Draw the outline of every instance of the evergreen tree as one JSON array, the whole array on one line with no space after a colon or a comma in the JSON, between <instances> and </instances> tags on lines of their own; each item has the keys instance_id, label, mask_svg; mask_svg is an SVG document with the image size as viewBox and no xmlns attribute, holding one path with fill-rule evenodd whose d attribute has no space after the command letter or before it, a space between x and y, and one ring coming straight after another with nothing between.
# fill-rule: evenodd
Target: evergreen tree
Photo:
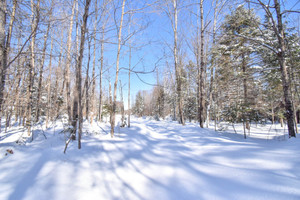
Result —
<instances>
[{"instance_id":1,"label":"evergreen tree","mask_svg":"<svg viewBox=\"0 0 300 200\"><path fill-rule=\"evenodd\" d=\"M139 116L139 117L143 116L145 108L144 99L144 98L141 91L139 91L136 96L135 104L133 108L134 115L135 114Z\"/></svg>"},{"instance_id":2,"label":"evergreen tree","mask_svg":"<svg viewBox=\"0 0 300 200\"><path fill-rule=\"evenodd\" d=\"M235 88L229 87L228 90L232 89L231 93L237 93L234 97L238 99L234 103L238 103L241 107L242 117L247 129L250 129L249 122L249 118L248 113L250 109L250 106L254 104L254 97L250 95L253 94L250 90L255 88L253 86L254 82L253 75L255 71L251 67L251 61L254 56L255 48L248 39L244 38L246 37L251 38L256 37L259 33L256 26L259 22L259 18L254 14L253 10L246 9L241 5L233 12L225 17L225 20L222 26L222 36L220 40L220 45L219 50L224 54L224 58L229 60L228 64L222 65L222 73L231 73L226 75L225 79L229 79L231 86L236 86ZM236 85L232 83L236 81ZM241 35L245 37L238 37ZM243 87L240 86L242 82Z\"/></svg>"}]
</instances>

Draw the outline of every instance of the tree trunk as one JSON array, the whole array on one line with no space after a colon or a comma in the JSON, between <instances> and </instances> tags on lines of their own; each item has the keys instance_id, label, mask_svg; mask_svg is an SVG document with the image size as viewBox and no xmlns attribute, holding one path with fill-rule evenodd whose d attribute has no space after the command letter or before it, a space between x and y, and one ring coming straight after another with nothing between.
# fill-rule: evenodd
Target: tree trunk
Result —
<instances>
[{"instance_id":1,"label":"tree trunk","mask_svg":"<svg viewBox=\"0 0 300 200\"><path fill-rule=\"evenodd\" d=\"M121 105L121 127L124 127L126 122L125 121L125 112L124 108L123 93L123 89L122 85L121 80L119 80L120 82L120 88L119 86L120 90Z\"/></svg>"},{"instance_id":2,"label":"tree trunk","mask_svg":"<svg viewBox=\"0 0 300 200\"><path fill-rule=\"evenodd\" d=\"M41 64L39 73L38 88L37 101L36 116L36 120L34 121L38 122L39 121L40 111L40 105L39 107L40 101L42 88L43 72L44 65L45 59L46 54L47 42L48 37L50 28L50 20L48 23L46 34L44 38L44 45L43 49L42 56Z\"/></svg>"},{"instance_id":3,"label":"tree trunk","mask_svg":"<svg viewBox=\"0 0 300 200\"><path fill-rule=\"evenodd\" d=\"M112 110L113 102L112 97L112 93L111 82L109 82L109 107L110 117L109 121L111 125L112 121L112 113L113 115Z\"/></svg>"},{"instance_id":4,"label":"tree trunk","mask_svg":"<svg viewBox=\"0 0 300 200\"><path fill-rule=\"evenodd\" d=\"M200 47L200 68L199 87L200 92L199 90L200 95L199 102L199 109L198 113L199 117L199 123L201 128L203 128L204 122L204 77L204 54L204 28L203 9L203 0L200 0L200 22L201 26L200 35L201 40Z\"/></svg>"},{"instance_id":5,"label":"tree trunk","mask_svg":"<svg viewBox=\"0 0 300 200\"><path fill-rule=\"evenodd\" d=\"M19 98L20 96L20 91L19 89L21 84L22 74L24 72L21 72L21 66L24 66L25 62L25 60L24 60L21 65L20 58L18 58L17 65L17 73L16 77L17 81L16 91L15 92L16 96L15 97L13 106L18 109L15 112L15 122L17 122L19 117L20 117L20 107L21 107ZM20 38L18 38L18 46L20 46ZM19 124L20 126L20 123Z\"/></svg>"},{"instance_id":6,"label":"tree trunk","mask_svg":"<svg viewBox=\"0 0 300 200\"><path fill-rule=\"evenodd\" d=\"M242 53L241 58L242 56L242 65L243 77L243 81L244 97L244 107L245 109L248 108L248 94L247 77L247 63L245 57L245 53ZM245 125L247 130L250 130L250 127L249 120L246 114L247 114L245 110L244 111L244 115L243 113L244 117Z\"/></svg>"},{"instance_id":7,"label":"tree trunk","mask_svg":"<svg viewBox=\"0 0 300 200\"><path fill-rule=\"evenodd\" d=\"M74 92L75 96L74 97L73 114L72 125L74 130L73 133L73 139L76 134L77 126L77 122L78 124L78 149L81 149L81 143L82 123L82 105L81 88L82 90L81 83L82 78L81 74L82 66L83 55L85 40L85 36L87 23L89 7L90 3L91 0L86 0L83 18L83 23L81 27L81 32L80 45L78 61L76 68L76 91Z\"/></svg>"},{"instance_id":8,"label":"tree trunk","mask_svg":"<svg viewBox=\"0 0 300 200\"><path fill-rule=\"evenodd\" d=\"M294 69L296 68L295 66L291 66L289 69L290 73L290 77L291 91L293 106L294 113L294 117L295 129L296 133L299 133L297 123L297 110L296 103L297 93L300 96L299 92L297 88L297 82L298 84L296 77L295 79L295 74ZM294 86L294 89L291 88ZM291 84L294 83L293 85ZM300 101L300 98L299 99Z\"/></svg>"},{"instance_id":9,"label":"tree trunk","mask_svg":"<svg viewBox=\"0 0 300 200\"><path fill-rule=\"evenodd\" d=\"M54 115L56 119L59 115L59 113L60 105L58 103L58 85L59 73L59 69L57 66L55 73L55 81L53 95L54 103L53 101L55 110Z\"/></svg>"},{"instance_id":10,"label":"tree trunk","mask_svg":"<svg viewBox=\"0 0 300 200\"><path fill-rule=\"evenodd\" d=\"M38 0L37 4L35 6L34 1L35 0L31 0L32 22L31 28L33 33L33 36L31 40L31 46L30 44L31 52L31 61L29 65L29 75L28 79L27 104L27 120L26 124L28 131L28 136L30 136L31 134L31 115L33 103L32 91L34 83L35 67L35 54L34 49L35 51L35 45L36 31L38 26L39 20L39 8L40 0ZM34 17L34 9L36 12L36 17ZM32 134L32 139L33 139L33 135Z\"/></svg>"},{"instance_id":11,"label":"tree trunk","mask_svg":"<svg viewBox=\"0 0 300 200\"><path fill-rule=\"evenodd\" d=\"M179 65L178 60L178 39L177 35L178 33L177 29L178 23L178 15L177 0L173 0L174 16L174 23L173 27L174 37L174 63L175 67L176 85L177 99L179 115L179 123L182 123L180 124L185 125L184 115L183 112L183 108L182 91L182 85L181 68L183 68Z\"/></svg>"},{"instance_id":12,"label":"tree trunk","mask_svg":"<svg viewBox=\"0 0 300 200\"><path fill-rule=\"evenodd\" d=\"M0 43L0 79L1 77L0 86L0 132L1 130L1 126L2 110L3 104L2 106L3 101L5 84L6 73L7 65L6 49L5 44L6 34L5 30L6 18L6 0L0 0Z\"/></svg>"},{"instance_id":13,"label":"tree trunk","mask_svg":"<svg viewBox=\"0 0 300 200\"><path fill-rule=\"evenodd\" d=\"M214 79L214 73L216 65L215 64L215 56L213 53L211 60L210 77L209 94L209 102L207 114L207 129L208 127L210 122L211 114L211 110L213 102L213 97ZM214 11L213 28L213 46L215 46L216 42L216 38L217 20L218 4L218 0L216 0L215 5Z\"/></svg>"},{"instance_id":14,"label":"tree trunk","mask_svg":"<svg viewBox=\"0 0 300 200\"><path fill-rule=\"evenodd\" d=\"M74 0L72 7L72 12L71 16L69 29L67 43L67 52L66 69L66 73L65 77L66 83L66 87L67 99L66 97L67 105L67 111L69 119L69 122L71 122L71 97L70 80L70 72L71 56L72 37L73 27L74 19L73 21L75 10L75 8L77 0Z\"/></svg>"},{"instance_id":15,"label":"tree trunk","mask_svg":"<svg viewBox=\"0 0 300 200\"><path fill-rule=\"evenodd\" d=\"M50 60L49 61L49 73L47 83L48 84L47 91L47 110L46 125L46 129L48 126L48 124L50 116L50 112L52 108L51 99L51 81L52 65L52 58L53 42L53 37L51 40Z\"/></svg>"},{"instance_id":16,"label":"tree trunk","mask_svg":"<svg viewBox=\"0 0 300 200\"><path fill-rule=\"evenodd\" d=\"M7 64L10 47L10 44L13 26L17 4L17 0L13 0L13 7L10 21L9 26L8 34L6 35L5 27L6 23L6 15L7 9L6 11L7 5L6 0L0 0L0 51L0 131L1 133L1 128L2 110L4 99L4 93L6 77L6 73L8 66Z\"/></svg>"},{"instance_id":17,"label":"tree trunk","mask_svg":"<svg viewBox=\"0 0 300 200\"><path fill-rule=\"evenodd\" d=\"M85 92L86 108L86 119L88 122L89 118L89 73L90 57L90 42L89 40L88 47L88 60L86 73L85 86Z\"/></svg>"},{"instance_id":18,"label":"tree trunk","mask_svg":"<svg viewBox=\"0 0 300 200\"><path fill-rule=\"evenodd\" d=\"M104 33L105 27L105 23L103 23L102 28L102 35L101 46L101 50L100 67L100 71L99 88L100 92L99 93L99 121L103 120L102 119L102 109L103 99L102 82L102 78L104 63L104 47L105 31Z\"/></svg>"},{"instance_id":19,"label":"tree trunk","mask_svg":"<svg viewBox=\"0 0 300 200\"><path fill-rule=\"evenodd\" d=\"M116 69L116 74L114 86L113 103L112 108L111 125L111 137L114 137L114 133L115 119L116 108L117 92L118 77L119 71L119 62L120 56L122 33L122 29L124 13L125 4L125 0L123 0L122 7L121 19L119 28L118 29L118 48L117 52Z\"/></svg>"},{"instance_id":20,"label":"tree trunk","mask_svg":"<svg viewBox=\"0 0 300 200\"><path fill-rule=\"evenodd\" d=\"M56 106L56 117L58 117L60 112L61 103L59 103L60 101L60 99L63 94L65 82L66 73L66 69L63 70L63 79L62 86L60 91L59 93L58 82L58 78L59 74L58 72L59 68L57 68L56 73L55 91L55 98L53 98L57 101L55 102ZM61 45L61 47L59 57L58 67L60 67L62 66L61 62L62 63L63 47L63 45ZM63 43L64 36L64 32L62 30L61 35L61 43Z\"/></svg>"},{"instance_id":21,"label":"tree trunk","mask_svg":"<svg viewBox=\"0 0 300 200\"><path fill-rule=\"evenodd\" d=\"M129 63L128 78L128 125L126 126L130 127L130 122L131 112L130 97L130 80L131 76L130 78L131 74L131 43L129 43Z\"/></svg>"},{"instance_id":22,"label":"tree trunk","mask_svg":"<svg viewBox=\"0 0 300 200\"><path fill-rule=\"evenodd\" d=\"M93 61L92 78L92 88L91 97L92 111L90 119L91 123L93 123L94 116L96 113L96 102L95 95L96 81L95 72L95 68L96 62L95 64L96 58L96 33L97 29L98 11L97 0L95 2L95 21L94 28L93 39L94 43L93 48Z\"/></svg>"},{"instance_id":23,"label":"tree trunk","mask_svg":"<svg viewBox=\"0 0 300 200\"><path fill-rule=\"evenodd\" d=\"M274 111L273 102L271 102L271 110L272 120L272 124L274 124L275 120L275 116Z\"/></svg>"},{"instance_id":24,"label":"tree trunk","mask_svg":"<svg viewBox=\"0 0 300 200\"><path fill-rule=\"evenodd\" d=\"M282 21L282 15L280 7L280 2L279 4L278 0L274 0L275 8L276 12L277 20L278 33L276 34L279 42L279 51L277 55L280 65L281 74L282 78L283 92L285 103L285 114L286 116L289 135L289 137L296 137L295 133L294 124L294 113L292 105L291 97L290 92L290 85L288 79L287 69L285 57L286 55L286 51L285 38L284 29Z\"/></svg>"},{"instance_id":25,"label":"tree trunk","mask_svg":"<svg viewBox=\"0 0 300 200\"><path fill-rule=\"evenodd\" d=\"M28 84L27 91L27 110L26 125L28 133L28 136L32 135L31 134L31 120L32 104L32 89L33 83L34 73L32 65L32 63L29 63L28 66L29 71L28 74L28 79L27 86Z\"/></svg>"}]
</instances>

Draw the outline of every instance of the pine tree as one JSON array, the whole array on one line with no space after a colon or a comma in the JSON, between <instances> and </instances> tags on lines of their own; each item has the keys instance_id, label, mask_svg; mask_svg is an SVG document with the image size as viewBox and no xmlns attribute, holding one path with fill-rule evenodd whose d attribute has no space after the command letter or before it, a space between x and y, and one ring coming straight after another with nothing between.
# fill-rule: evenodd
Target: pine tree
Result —
<instances>
[{"instance_id":1,"label":"pine tree","mask_svg":"<svg viewBox=\"0 0 300 200\"><path fill-rule=\"evenodd\" d=\"M231 15L227 15L224 22L222 26L223 36L220 41L220 44L225 46L224 53L226 53L231 61L231 69L226 70L235 70L234 77L238 80L239 84L242 82L243 87L241 91L243 92L242 99L235 103L241 104L242 117L244 122L247 129L250 129L249 120L249 116L250 106L254 103L252 100L250 88L253 83L253 75L250 62L253 56L253 52L255 51L255 47L249 42L245 37L251 38L255 37L259 34L256 26L259 22L259 19L254 14L253 10L249 10L240 5ZM246 36L240 38L239 35Z\"/></svg>"},{"instance_id":2,"label":"pine tree","mask_svg":"<svg viewBox=\"0 0 300 200\"><path fill-rule=\"evenodd\" d=\"M140 117L144 115L145 106L144 101L144 99L141 91L139 91L136 96L135 103L135 104L133 108L133 110L134 114L138 115Z\"/></svg>"}]
</instances>

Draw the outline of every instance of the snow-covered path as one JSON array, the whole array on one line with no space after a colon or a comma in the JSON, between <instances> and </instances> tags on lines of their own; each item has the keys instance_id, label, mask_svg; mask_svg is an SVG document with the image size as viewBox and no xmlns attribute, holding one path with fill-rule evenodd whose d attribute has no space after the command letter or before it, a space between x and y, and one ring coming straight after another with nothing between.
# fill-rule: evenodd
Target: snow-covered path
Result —
<instances>
[{"instance_id":1,"label":"snow-covered path","mask_svg":"<svg viewBox=\"0 0 300 200\"><path fill-rule=\"evenodd\" d=\"M33 199L37 200L50 199L60 200L69 199L73 200L100 199L167 199L256 199L300 199L300 157L299 152L300 142L299 138L280 141L276 140L250 139L244 140L241 135L221 133L206 129L200 130L195 124L189 124L184 127L174 122L155 121L142 119L134 119L131 128L125 128L118 130L114 139L109 138L109 135L100 134L96 135L84 135L83 140L83 148L77 151L75 142L71 144L65 156L62 152L64 147L64 135L53 134L53 130L47 131L47 141L41 135L33 142L24 146L13 145L14 155L2 156L10 145L3 140L0 144L1 157L0 164L0 199L6 200ZM102 130L95 124L85 128L96 132ZM101 125L105 130L109 127Z\"/></svg>"}]
</instances>

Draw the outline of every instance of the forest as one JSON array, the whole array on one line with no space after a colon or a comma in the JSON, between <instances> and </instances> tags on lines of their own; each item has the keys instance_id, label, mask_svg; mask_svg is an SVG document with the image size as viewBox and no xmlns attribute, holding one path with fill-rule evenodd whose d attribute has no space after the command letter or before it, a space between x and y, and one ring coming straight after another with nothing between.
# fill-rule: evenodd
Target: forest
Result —
<instances>
[{"instance_id":1,"label":"forest","mask_svg":"<svg viewBox=\"0 0 300 200\"><path fill-rule=\"evenodd\" d=\"M8 1L2 0L1 5L1 55L0 120L5 120L5 130L15 122L27 128L30 136L32 126L43 120L47 124L64 116L71 127L71 139L80 138L83 120L103 120L103 116L109 116L112 138L114 134L115 115L121 112L123 120L130 127L130 115L145 116L153 116L158 119L170 116L184 126L186 121L198 121L201 128L213 121L216 128L221 120L233 123L243 123L247 130L252 122L258 123L275 122L287 123L289 136L295 137L300 114L299 21L299 2L269 1L232 1L226 0L198 1L116 1L110 0L96 1L44 1L40 0L22 1L14 0ZM145 90L141 88L134 93L130 93L130 84L139 85L147 72L157 79L152 84L152 89ZM153 20L166 21L164 30L167 34L166 39L161 36L161 42L149 34L156 34ZM148 58L149 48L153 43L157 52L157 57ZM136 76L141 80L130 83L131 76ZM142 64L151 58L151 64Z\"/></svg>"},{"instance_id":2,"label":"forest","mask_svg":"<svg viewBox=\"0 0 300 200\"><path fill-rule=\"evenodd\" d=\"M300 0L70 0L0 0L0 199L14 200L21 199L184 199L300 199L300 162L299 149L300 141L298 136L300 119Z\"/></svg>"}]
</instances>

